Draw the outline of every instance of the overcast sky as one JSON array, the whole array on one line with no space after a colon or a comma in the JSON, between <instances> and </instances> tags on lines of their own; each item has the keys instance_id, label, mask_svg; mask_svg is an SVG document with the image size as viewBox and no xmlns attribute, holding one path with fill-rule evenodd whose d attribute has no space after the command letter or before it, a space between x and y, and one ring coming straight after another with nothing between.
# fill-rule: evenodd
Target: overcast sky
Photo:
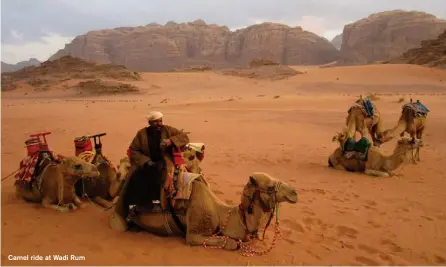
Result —
<instances>
[{"instance_id":1,"label":"overcast sky","mask_svg":"<svg viewBox=\"0 0 446 267\"><path fill-rule=\"evenodd\" d=\"M144 25L154 22L164 24L168 21L172 20L179 23L202 19L207 23L214 23L228 26L231 30L266 21L282 23L292 26L300 26L319 35L331 40L337 34L341 33L344 25L365 17L372 13L394 9L417 10L428 12L440 18L446 19L446 0L163 0L20 0L1 0L1 52L2 61L9 63L15 63L34 57L41 61L45 61L53 54L76 36L92 30L125 26L133 26Z\"/></svg>"}]
</instances>

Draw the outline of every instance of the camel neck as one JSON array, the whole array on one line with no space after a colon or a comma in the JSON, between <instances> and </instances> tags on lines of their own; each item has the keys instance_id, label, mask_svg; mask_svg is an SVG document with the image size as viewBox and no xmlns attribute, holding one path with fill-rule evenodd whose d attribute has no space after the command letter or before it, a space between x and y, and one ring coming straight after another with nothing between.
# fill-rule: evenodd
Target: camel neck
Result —
<instances>
[{"instance_id":1,"label":"camel neck","mask_svg":"<svg viewBox=\"0 0 446 267\"><path fill-rule=\"evenodd\" d=\"M407 156L407 154L411 151L409 150L398 150L397 148L391 156L385 156L384 161L384 165L383 167L385 171L392 171L399 167L405 160Z\"/></svg>"}]
</instances>

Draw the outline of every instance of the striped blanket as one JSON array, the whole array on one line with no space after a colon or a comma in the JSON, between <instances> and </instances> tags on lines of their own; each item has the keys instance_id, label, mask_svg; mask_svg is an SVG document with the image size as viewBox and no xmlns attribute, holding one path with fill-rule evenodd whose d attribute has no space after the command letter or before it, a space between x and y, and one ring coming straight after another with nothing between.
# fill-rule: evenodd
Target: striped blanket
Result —
<instances>
[{"instance_id":1,"label":"striped blanket","mask_svg":"<svg viewBox=\"0 0 446 267\"><path fill-rule=\"evenodd\" d=\"M419 117L420 116L427 116L427 114L430 110L424 105L421 102L417 101L418 102L408 103L403 105L402 108L403 111L407 108L414 111L415 112L415 116Z\"/></svg>"},{"instance_id":2,"label":"striped blanket","mask_svg":"<svg viewBox=\"0 0 446 267\"><path fill-rule=\"evenodd\" d=\"M37 166L37 162L39 158L39 153L35 153L34 155L25 157L26 158L22 159L19 166L20 166L19 172L15 175L15 179L18 181L31 182L35 177L35 170ZM55 160L60 160L64 157L61 155L53 153L55 152L50 152L52 156ZM40 164L44 163L42 161Z\"/></svg>"}]
</instances>

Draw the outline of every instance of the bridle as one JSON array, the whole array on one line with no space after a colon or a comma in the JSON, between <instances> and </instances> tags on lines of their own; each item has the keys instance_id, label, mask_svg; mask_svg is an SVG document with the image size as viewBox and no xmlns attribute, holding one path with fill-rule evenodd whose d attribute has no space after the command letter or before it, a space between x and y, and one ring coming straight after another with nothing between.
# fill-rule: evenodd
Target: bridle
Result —
<instances>
[{"instance_id":1,"label":"bridle","mask_svg":"<svg viewBox=\"0 0 446 267\"><path fill-rule=\"evenodd\" d=\"M249 188L245 188L243 192L243 196L248 199L248 205L246 208L244 205L245 201L242 200L239 206L239 212L242 219L242 223L248 236L255 237L260 240L264 240L265 235L266 231L270 224L275 212L278 205L277 200L277 192L279 191L282 184L280 181L277 181L274 186L270 187L266 190L260 188L258 184L253 177L250 176L251 182L254 186L254 192L250 194L246 194ZM270 213L269 218L264 230L262 239L258 238L258 229L250 231L248 228L245 211L249 214L253 214L253 209L254 203L257 198L264 213ZM269 196L268 200L265 202L261 196L261 192Z\"/></svg>"}]
</instances>

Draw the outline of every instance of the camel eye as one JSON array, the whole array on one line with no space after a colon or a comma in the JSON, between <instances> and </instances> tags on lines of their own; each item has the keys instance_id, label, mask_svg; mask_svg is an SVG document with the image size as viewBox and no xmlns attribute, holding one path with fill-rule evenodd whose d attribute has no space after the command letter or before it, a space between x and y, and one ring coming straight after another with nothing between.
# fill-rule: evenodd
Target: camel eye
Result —
<instances>
[{"instance_id":1,"label":"camel eye","mask_svg":"<svg viewBox=\"0 0 446 267\"><path fill-rule=\"evenodd\" d=\"M82 165L80 164L75 164L74 167L74 169L78 170L82 169Z\"/></svg>"},{"instance_id":2,"label":"camel eye","mask_svg":"<svg viewBox=\"0 0 446 267\"><path fill-rule=\"evenodd\" d=\"M195 159L195 155L192 155L187 158L191 161Z\"/></svg>"}]
</instances>

